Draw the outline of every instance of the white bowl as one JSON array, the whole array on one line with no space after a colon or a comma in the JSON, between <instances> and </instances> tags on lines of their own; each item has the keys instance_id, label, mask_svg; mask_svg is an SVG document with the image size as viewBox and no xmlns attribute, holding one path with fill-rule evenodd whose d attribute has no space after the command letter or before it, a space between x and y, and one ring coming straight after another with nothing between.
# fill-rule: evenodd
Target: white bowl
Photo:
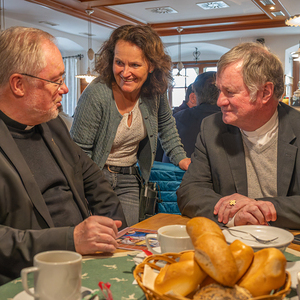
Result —
<instances>
[{"instance_id":1,"label":"white bowl","mask_svg":"<svg viewBox=\"0 0 300 300\"><path fill-rule=\"evenodd\" d=\"M294 238L293 234L286 230L276 227L271 226L249 225L245 225L241 226L236 226L222 230L228 244L230 244L237 239L248 245L252 247L254 251L257 251L264 248L268 248L273 247L278 249L284 252L285 248L292 242ZM277 239L271 242L265 244L257 241L248 234L249 232L259 238L267 240L272 238L279 237ZM234 231L230 233L230 229L237 230L245 232L245 233Z\"/></svg>"}]
</instances>

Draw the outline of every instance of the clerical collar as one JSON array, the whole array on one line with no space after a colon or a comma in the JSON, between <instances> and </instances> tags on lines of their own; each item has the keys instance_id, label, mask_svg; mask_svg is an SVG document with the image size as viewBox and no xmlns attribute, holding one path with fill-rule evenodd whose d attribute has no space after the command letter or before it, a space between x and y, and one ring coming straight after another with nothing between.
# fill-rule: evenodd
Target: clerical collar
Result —
<instances>
[{"instance_id":1,"label":"clerical collar","mask_svg":"<svg viewBox=\"0 0 300 300\"><path fill-rule=\"evenodd\" d=\"M6 115L1 111L0 112L0 117L4 122L6 125L17 129L25 130L29 130L35 126L30 126L23 124L20 123L12 119Z\"/></svg>"}]
</instances>

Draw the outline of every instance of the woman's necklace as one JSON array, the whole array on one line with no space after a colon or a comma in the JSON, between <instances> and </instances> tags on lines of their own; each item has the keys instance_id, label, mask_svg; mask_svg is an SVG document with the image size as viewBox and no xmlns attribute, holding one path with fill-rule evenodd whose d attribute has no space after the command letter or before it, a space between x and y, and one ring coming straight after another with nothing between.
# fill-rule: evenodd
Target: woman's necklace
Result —
<instances>
[{"instance_id":1,"label":"woman's necklace","mask_svg":"<svg viewBox=\"0 0 300 300\"><path fill-rule=\"evenodd\" d=\"M121 105L117 105L118 108L121 114L128 114L127 122L128 126L131 126L132 121L132 117L133 111L137 101L138 101L138 97L137 99L133 104L133 106L128 107L125 96L119 86L116 86L116 89L114 89L114 95L116 102L120 104L122 103L124 108L125 109L120 109L119 106ZM131 100L130 103L132 103Z\"/></svg>"},{"instance_id":2,"label":"woman's necklace","mask_svg":"<svg viewBox=\"0 0 300 300\"><path fill-rule=\"evenodd\" d=\"M134 103L133 107L129 107L127 106L125 97L122 92L120 92L121 96L125 109L125 113L129 114L128 115L128 116L132 116L131 115L136 104L136 100Z\"/></svg>"},{"instance_id":3,"label":"woman's necklace","mask_svg":"<svg viewBox=\"0 0 300 300\"><path fill-rule=\"evenodd\" d=\"M128 107L126 103L126 101L125 97L121 91L119 91L119 98L123 103L123 107L126 109L122 110L124 113L125 114L127 114L127 125L130 127L132 123L133 119L133 111L136 104L136 100L133 104L133 106ZM122 100L120 98L121 96ZM130 103L132 103L131 101ZM121 114L123 115L123 113Z\"/></svg>"}]
</instances>

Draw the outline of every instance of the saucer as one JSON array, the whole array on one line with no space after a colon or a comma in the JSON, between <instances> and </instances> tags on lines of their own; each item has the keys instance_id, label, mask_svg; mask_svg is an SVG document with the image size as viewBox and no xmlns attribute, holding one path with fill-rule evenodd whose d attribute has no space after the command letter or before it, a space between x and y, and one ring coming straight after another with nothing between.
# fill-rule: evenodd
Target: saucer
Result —
<instances>
[{"instance_id":1,"label":"saucer","mask_svg":"<svg viewBox=\"0 0 300 300\"><path fill-rule=\"evenodd\" d=\"M34 300L34 297L33 297L26 293L26 291L23 291L19 293L12 299L15 300ZM87 290L92 292L94 290L85 287L81 287L81 292L83 292ZM98 300L99 300L98 296L97 296L93 299ZM28 289L32 292L33 292L33 288Z\"/></svg>"}]
</instances>

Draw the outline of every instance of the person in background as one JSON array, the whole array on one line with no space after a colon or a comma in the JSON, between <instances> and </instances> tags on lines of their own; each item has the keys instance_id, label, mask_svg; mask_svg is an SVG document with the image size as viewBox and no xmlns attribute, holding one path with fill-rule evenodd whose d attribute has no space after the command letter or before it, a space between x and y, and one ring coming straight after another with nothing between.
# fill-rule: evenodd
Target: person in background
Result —
<instances>
[{"instance_id":1,"label":"person in background","mask_svg":"<svg viewBox=\"0 0 300 300\"><path fill-rule=\"evenodd\" d=\"M219 94L218 90L215 84L215 78L216 72L211 71L200 74L196 77L195 81L192 86L194 93L196 97L197 106L190 108L177 112L174 116L179 135L183 144L188 157L190 157L194 151L196 139L199 132L201 123L204 118L212 114L220 111L220 108L216 105ZM164 155L163 162L168 162L166 157Z\"/></svg>"},{"instance_id":2,"label":"person in background","mask_svg":"<svg viewBox=\"0 0 300 300\"><path fill-rule=\"evenodd\" d=\"M180 106L176 107L173 108L173 115L178 112L182 110L183 110L194 107L197 105L197 101L196 96L193 89L193 84L190 84L187 89L186 92L185 99Z\"/></svg>"},{"instance_id":3,"label":"person in background","mask_svg":"<svg viewBox=\"0 0 300 300\"><path fill-rule=\"evenodd\" d=\"M91 254L100 251L113 252L117 246L116 238L118 229L127 226L119 200L97 165L73 142L63 121L58 115L61 105L62 95L67 93L68 89L64 82L64 64L59 50L55 45L53 36L39 29L20 27L12 27L0 32L0 62L2 67L0 71L0 192L0 285L20 276L21 269L32 265L34 255L42 251L55 250L67 250L76 251L82 254Z\"/></svg>"},{"instance_id":4,"label":"person in background","mask_svg":"<svg viewBox=\"0 0 300 300\"><path fill-rule=\"evenodd\" d=\"M129 226L139 222L139 183L137 162L138 162L143 179L148 182L156 151L158 134L163 148L173 163L186 171L190 162L186 155L179 137L167 97L167 90L172 80L171 71L172 63L170 57L165 53L163 45L157 33L150 26L134 25L125 25L116 29L101 47L96 67L96 71L100 74L84 91L79 100L71 130L71 134L74 140L101 168L120 199Z\"/></svg>"},{"instance_id":5,"label":"person in background","mask_svg":"<svg viewBox=\"0 0 300 300\"><path fill-rule=\"evenodd\" d=\"M188 108L196 106L197 104L196 96L193 90L192 84L190 84L187 89L186 92L185 99L180 106L176 107L174 107L172 111L174 117L174 114L182 110L188 109ZM162 162L164 158L165 162L166 162L170 163L170 159L165 155L160 142L159 138L158 137L157 144L157 148L156 152L155 161L159 161Z\"/></svg>"},{"instance_id":6,"label":"person in background","mask_svg":"<svg viewBox=\"0 0 300 300\"><path fill-rule=\"evenodd\" d=\"M264 46L258 43L242 43L223 55L218 63L216 84L220 93L217 103L222 112L215 114L204 119L201 125L201 130L197 138L194 154L189 168L183 178L181 185L177 191L179 208L182 214L190 217L205 216L224 226L243 225L270 225L278 227L300 230L300 216L299 212L300 198L300 158L298 154L300 146L300 113L296 110L280 101L284 91L284 74L282 65L279 59Z\"/></svg>"}]
</instances>

